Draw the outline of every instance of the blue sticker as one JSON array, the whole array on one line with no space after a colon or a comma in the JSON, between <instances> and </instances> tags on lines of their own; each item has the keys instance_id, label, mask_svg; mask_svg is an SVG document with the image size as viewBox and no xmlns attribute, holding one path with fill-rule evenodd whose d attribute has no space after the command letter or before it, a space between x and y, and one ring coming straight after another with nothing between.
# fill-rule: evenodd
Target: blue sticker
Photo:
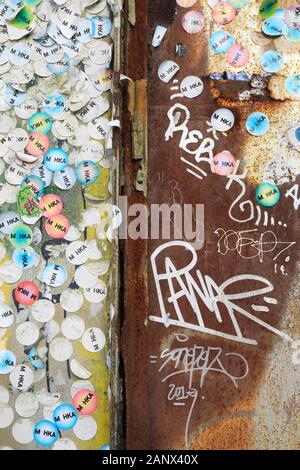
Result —
<instances>
[{"instance_id":1,"label":"blue sticker","mask_svg":"<svg viewBox=\"0 0 300 470\"><path fill-rule=\"evenodd\" d=\"M22 248L18 248L14 251L12 260L15 265L20 268L25 270L30 268L33 267L37 259L37 255L33 248L29 246L30 247Z\"/></svg>"},{"instance_id":2,"label":"blue sticker","mask_svg":"<svg viewBox=\"0 0 300 470\"><path fill-rule=\"evenodd\" d=\"M285 82L285 87L288 92L295 95L300 96L300 75L292 75L294 76L290 76Z\"/></svg>"},{"instance_id":3,"label":"blue sticker","mask_svg":"<svg viewBox=\"0 0 300 470\"><path fill-rule=\"evenodd\" d=\"M260 112L254 112L247 118L246 123L246 128L249 133L254 136L261 136L263 135L269 130L270 124L269 118L264 114Z\"/></svg>"},{"instance_id":4,"label":"blue sticker","mask_svg":"<svg viewBox=\"0 0 300 470\"><path fill-rule=\"evenodd\" d=\"M108 444L106 445L105 445L99 449L102 451L109 451L110 450L110 446Z\"/></svg>"},{"instance_id":5,"label":"blue sticker","mask_svg":"<svg viewBox=\"0 0 300 470\"><path fill-rule=\"evenodd\" d=\"M300 127L297 127L295 130L295 137L299 143L300 141Z\"/></svg>"},{"instance_id":6,"label":"blue sticker","mask_svg":"<svg viewBox=\"0 0 300 470\"><path fill-rule=\"evenodd\" d=\"M69 158L68 159L68 154L63 150L59 148L53 148L49 150L48 151L44 158L44 163L47 169L53 172L58 172L62 170L67 167Z\"/></svg>"},{"instance_id":7,"label":"blue sticker","mask_svg":"<svg viewBox=\"0 0 300 470\"><path fill-rule=\"evenodd\" d=\"M278 19L284 20L284 19L286 12L284 9L280 8L278 8L274 13L272 16L274 19L274 17L276 18L280 18Z\"/></svg>"},{"instance_id":8,"label":"blue sticker","mask_svg":"<svg viewBox=\"0 0 300 470\"><path fill-rule=\"evenodd\" d=\"M284 33L285 38L290 41L293 42L299 42L300 40L300 28L293 28L287 27L285 32Z\"/></svg>"},{"instance_id":9,"label":"blue sticker","mask_svg":"<svg viewBox=\"0 0 300 470\"><path fill-rule=\"evenodd\" d=\"M84 185L89 185L95 183L99 176L100 171L98 165L92 161L86 160L88 161L83 161L79 163L75 169L76 176L79 182Z\"/></svg>"},{"instance_id":10,"label":"blue sticker","mask_svg":"<svg viewBox=\"0 0 300 470\"><path fill-rule=\"evenodd\" d=\"M68 276L67 273L65 269L62 265L58 264L50 264L48 265L47 265L43 272L42 276L43 282L44 282L51 287L59 287L63 285L66 281Z\"/></svg>"},{"instance_id":11,"label":"blue sticker","mask_svg":"<svg viewBox=\"0 0 300 470\"><path fill-rule=\"evenodd\" d=\"M111 33L112 27L112 22L110 18L106 16L93 16L91 20L91 34L93 38L102 38L109 35Z\"/></svg>"},{"instance_id":12,"label":"blue sticker","mask_svg":"<svg viewBox=\"0 0 300 470\"><path fill-rule=\"evenodd\" d=\"M7 350L0 350L0 375L10 374L13 369L15 368L16 364L16 356L11 351Z\"/></svg>"},{"instance_id":13,"label":"blue sticker","mask_svg":"<svg viewBox=\"0 0 300 470\"><path fill-rule=\"evenodd\" d=\"M65 53L62 59L55 63L51 64L52 63L47 64L48 69L54 74L57 75L61 75L65 73L70 69L71 65L71 60L69 56Z\"/></svg>"},{"instance_id":14,"label":"blue sticker","mask_svg":"<svg viewBox=\"0 0 300 470\"><path fill-rule=\"evenodd\" d=\"M230 48L233 44L235 40L233 36L229 33L225 31L221 30L214 32L210 38L210 46L212 50L216 53L221 54L225 54Z\"/></svg>"},{"instance_id":15,"label":"blue sticker","mask_svg":"<svg viewBox=\"0 0 300 470\"><path fill-rule=\"evenodd\" d=\"M36 369L44 369L45 367L45 365L38 355L36 347L32 347L32 348L29 353L29 359L31 363L32 366Z\"/></svg>"},{"instance_id":16,"label":"blue sticker","mask_svg":"<svg viewBox=\"0 0 300 470\"><path fill-rule=\"evenodd\" d=\"M66 103L65 105L65 100L64 96L56 92L54 92L45 99L44 104L44 110L53 117L62 113L65 109Z\"/></svg>"},{"instance_id":17,"label":"blue sticker","mask_svg":"<svg viewBox=\"0 0 300 470\"><path fill-rule=\"evenodd\" d=\"M75 409L72 405L68 404L62 404L55 409L53 415L53 420L56 425L59 429L66 430L72 429L75 425L78 419L78 415Z\"/></svg>"},{"instance_id":18,"label":"blue sticker","mask_svg":"<svg viewBox=\"0 0 300 470\"><path fill-rule=\"evenodd\" d=\"M264 182L260 185L259 185L256 191L256 198L258 203L264 207L271 207L275 205L279 202L280 198L280 191L279 189L274 183L270 182Z\"/></svg>"},{"instance_id":19,"label":"blue sticker","mask_svg":"<svg viewBox=\"0 0 300 470\"><path fill-rule=\"evenodd\" d=\"M279 36L283 34L287 31L287 27L283 20L279 17L272 17L265 20L264 21L262 25L262 30L266 35L271 36Z\"/></svg>"},{"instance_id":20,"label":"blue sticker","mask_svg":"<svg viewBox=\"0 0 300 470\"><path fill-rule=\"evenodd\" d=\"M27 99L27 94L18 90L14 89L11 85L6 85L4 93L4 98L7 104L11 106L19 106L24 103Z\"/></svg>"},{"instance_id":21,"label":"blue sticker","mask_svg":"<svg viewBox=\"0 0 300 470\"><path fill-rule=\"evenodd\" d=\"M41 446L46 447L51 446L56 442L59 437L59 432L57 427L51 422L47 420L43 420L36 425L34 429L33 434L35 441Z\"/></svg>"},{"instance_id":22,"label":"blue sticker","mask_svg":"<svg viewBox=\"0 0 300 470\"><path fill-rule=\"evenodd\" d=\"M275 73L279 71L283 68L284 64L283 56L280 52L272 50L268 50L270 51L267 51L262 55L260 60L262 68L267 72L270 73Z\"/></svg>"}]
</instances>

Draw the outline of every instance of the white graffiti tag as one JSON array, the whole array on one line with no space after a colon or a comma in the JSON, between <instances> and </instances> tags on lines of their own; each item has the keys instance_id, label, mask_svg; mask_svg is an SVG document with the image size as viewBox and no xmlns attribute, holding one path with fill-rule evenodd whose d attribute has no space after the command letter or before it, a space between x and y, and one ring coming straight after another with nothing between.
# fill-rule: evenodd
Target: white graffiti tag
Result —
<instances>
[{"instance_id":1,"label":"white graffiti tag","mask_svg":"<svg viewBox=\"0 0 300 470\"><path fill-rule=\"evenodd\" d=\"M196 251L189 243L182 241L173 241L165 244L156 249L151 258L152 268L156 286L160 309L160 316L150 316L150 320L163 324L167 327L172 325L216 336L246 344L257 345L257 340L244 336L239 323L242 318L250 320L254 323L287 340L292 340L288 335L280 331L265 321L254 315L240 305L239 301L259 298L263 296L263 303L276 304L276 299L265 295L275 290L270 281L260 276L248 274L235 276L219 285L208 275L202 275L200 269L195 269L196 281L191 273L198 261ZM184 251L185 259L190 259L184 267L177 268L169 256L162 257L164 251L172 252L178 256L180 248ZM251 309L255 312L261 311L264 306L253 303ZM209 315L204 318L204 307L215 316ZM217 327L207 326L207 323L215 320ZM253 285L253 290L243 288L243 284L249 285ZM189 321L184 317L191 314L193 321ZM164 298L163 289L168 292L167 298ZM191 307L191 312L187 312L186 304ZM185 304L184 313L181 306ZM228 332L228 321L231 327ZM172 308L172 314L168 311ZM199 307L201 301L203 306ZM169 305L168 309L165 304Z\"/></svg>"}]
</instances>

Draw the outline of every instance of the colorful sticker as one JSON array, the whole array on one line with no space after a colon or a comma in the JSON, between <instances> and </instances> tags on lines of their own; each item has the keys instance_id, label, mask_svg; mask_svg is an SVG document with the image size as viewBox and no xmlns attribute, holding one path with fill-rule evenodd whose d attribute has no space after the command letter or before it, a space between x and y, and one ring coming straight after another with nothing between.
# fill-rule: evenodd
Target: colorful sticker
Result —
<instances>
[{"instance_id":1,"label":"colorful sticker","mask_svg":"<svg viewBox=\"0 0 300 470\"><path fill-rule=\"evenodd\" d=\"M25 248L18 248L14 251L13 256L13 263L18 267L25 270L28 269L32 268L35 264L37 260L37 255L36 253L32 247L29 246Z\"/></svg>"},{"instance_id":2,"label":"colorful sticker","mask_svg":"<svg viewBox=\"0 0 300 470\"><path fill-rule=\"evenodd\" d=\"M264 114L260 112L254 112L247 118L246 123L246 128L249 133L254 136L261 136L268 132L270 126L270 122L268 117Z\"/></svg>"},{"instance_id":3,"label":"colorful sticker","mask_svg":"<svg viewBox=\"0 0 300 470\"><path fill-rule=\"evenodd\" d=\"M210 38L210 46L213 51L218 54L224 54L231 48L235 41L235 38L229 33L226 31L221 30L214 32Z\"/></svg>"},{"instance_id":4,"label":"colorful sticker","mask_svg":"<svg viewBox=\"0 0 300 470\"><path fill-rule=\"evenodd\" d=\"M257 202L261 205L265 207L271 207L275 205L279 202L280 198L280 191L279 189L274 183L270 182L265 182L258 186L258 187L256 191L256 196Z\"/></svg>"},{"instance_id":5,"label":"colorful sticker","mask_svg":"<svg viewBox=\"0 0 300 470\"><path fill-rule=\"evenodd\" d=\"M275 73L281 70L284 66L284 60L282 55L279 51L269 50L271 51L266 51L261 57L260 59L261 65L264 70L269 73Z\"/></svg>"},{"instance_id":6,"label":"colorful sticker","mask_svg":"<svg viewBox=\"0 0 300 470\"><path fill-rule=\"evenodd\" d=\"M212 162L211 168L213 173L223 176L227 176L233 173L236 167L236 160L234 156L228 151L223 151L214 156Z\"/></svg>"},{"instance_id":7,"label":"colorful sticker","mask_svg":"<svg viewBox=\"0 0 300 470\"><path fill-rule=\"evenodd\" d=\"M250 52L248 48L239 44L234 44L228 51L226 57L229 64L234 67L242 67L248 63L250 58Z\"/></svg>"},{"instance_id":8,"label":"colorful sticker","mask_svg":"<svg viewBox=\"0 0 300 470\"><path fill-rule=\"evenodd\" d=\"M30 118L28 122L28 129L32 132L38 132L46 134L49 134L52 128L52 117L48 114L44 112L35 112Z\"/></svg>"},{"instance_id":9,"label":"colorful sticker","mask_svg":"<svg viewBox=\"0 0 300 470\"><path fill-rule=\"evenodd\" d=\"M203 14L199 11L188 11L184 16L182 20L182 24L183 28L187 33L191 34L195 34L200 33L203 29L205 24L205 20Z\"/></svg>"},{"instance_id":10,"label":"colorful sticker","mask_svg":"<svg viewBox=\"0 0 300 470\"><path fill-rule=\"evenodd\" d=\"M28 246L32 243L33 236L32 231L27 225L23 224L19 224L14 227L11 231L9 235L9 239L12 245L17 248L24 248Z\"/></svg>"},{"instance_id":11,"label":"colorful sticker","mask_svg":"<svg viewBox=\"0 0 300 470\"><path fill-rule=\"evenodd\" d=\"M294 76L290 76L285 82L285 87L287 91L291 94L298 96L300 96L300 75L292 75ZM0 227L1 229L1 225Z\"/></svg>"},{"instance_id":12,"label":"colorful sticker","mask_svg":"<svg viewBox=\"0 0 300 470\"><path fill-rule=\"evenodd\" d=\"M53 421L56 426L60 429L63 430L67 430L72 429L75 425L78 419L78 415L75 409L72 405L68 404L62 404L57 407L54 411L53 416Z\"/></svg>"},{"instance_id":13,"label":"colorful sticker","mask_svg":"<svg viewBox=\"0 0 300 470\"><path fill-rule=\"evenodd\" d=\"M53 172L57 172L65 169L68 164L68 162L69 158L67 153L62 149L58 148L54 148L49 150L46 154L44 159L44 163L47 169Z\"/></svg>"},{"instance_id":14,"label":"colorful sticker","mask_svg":"<svg viewBox=\"0 0 300 470\"><path fill-rule=\"evenodd\" d=\"M275 12L279 5L279 4L278 0L263 0L260 6L259 11L261 18L265 19L271 17Z\"/></svg>"},{"instance_id":15,"label":"colorful sticker","mask_svg":"<svg viewBox=\"0 0 300 470\"><path fill-rule=\"evenodd\" d=\"M58 440L59 436L59 432L57 427L52 422L47 420L44 420L38 423L37 423L35 427L33 432L34 438L37 444L43 447L49 447L51 446Z\"/></svg>"},{"instance_id":16,"label":"colorful sticker","mask_svg":"<svg viewBox=\"0 0 300 470\"><path fill-rule=\"evenodd\" d=\"M232 4L228 1L220 0L212 9L212 16L215 22L216 21L219 25L224 25L228 24L233 21L237 14L237 11Z\"/></svg>"},{"instance_id":17,"label":"colorful sticker","mask_svg":"<svg viewBox=\"0 0 300 470\"><path fill-rule=\"evenodd\" d=\"M9 374L13 371L16 365L16 358L13 352L8 350L4 349L0 350L0 375L4 375Z\"/></svg>"},{"instance_id":18,"label":"colorful sticker","mask_svg":"<svg viewBox=\"0 0 300 470\"><path fill-rule=\"evenodd\" d=\"M57 239L65 238L68 232L70 227L70 223L68 219L68 218L61 214L48 218L45 224L45 229L49 237Z\"/></svg>"},{"instance_id":19,"label":"colorful sticker","mask_svg":"<svg viewBox=\"0 0 300 470\"><path fill-rule=\"evenodd\" d=\"M98 401L96 395L93 390L86 389L82 389L77 392L73 398L73 405L74 407L80 415L89 415L94 413L97 409L98 405Z\"/></svg>"},{"instance_id":20,"label":"colorful sticker","mask_svg":"<svg viewBox=\"0 0 300 470\"><path fill-rule=\"evenodd\" d=\"M68 275L65 269L62 265L56 264L52 263L54 264L51 264L47 265L43 272L42 276L43 282L51 287L59 287L63 285L66 281L68 277Z\"/></svg>"},{"instance_id":21,"label":"colorful sticker","mask_svg":"<svg viewBox=\"0 0 300 470\"><path fill-rule=\"evenodd\" d=\"M41 210L44 217L50 218L57 215L61 214L64 204L63 206L63 201L61 197L55 194L48 194L44 196L43 196L40 200L39 206Z\"/></svg>"},{"instance_id":22,"label":"colorful sticker","mask_svg":"<svg viewBox=\"0 0 300 470\"><path fill-rule=\"evenodd\" d=\"M39 292L38 288L35 283L34 283L30 281L22 281L16 287L14 292L16 300L22 305L29 306L34 304L39 298Z\"/></svg>"},{"instance_id":23,"label":"colorful sticker","mask_svg":"<svg viewBox=\"0 0 300 470\"><path fill-rule=\"evenodd\" d=\"M77 179L81 184L86 185L90 185L96 182L99 176L100 172L98 165L92 161L82 161L76 166L75 171Z\"/></svg>"},{"instance_id":24,"label":"colorful sticker","mask_svg":"<svg viewBox=\"0 0 300 470\"><path fill-rule=\"evenodd\" d=\"M29 135L29 142L26 148L26 151L31 155L38 157L44 156L47 152L49 148L50 144L48 136L44 134L39 132L36 132Z\"/></svg>"}]
</instances>

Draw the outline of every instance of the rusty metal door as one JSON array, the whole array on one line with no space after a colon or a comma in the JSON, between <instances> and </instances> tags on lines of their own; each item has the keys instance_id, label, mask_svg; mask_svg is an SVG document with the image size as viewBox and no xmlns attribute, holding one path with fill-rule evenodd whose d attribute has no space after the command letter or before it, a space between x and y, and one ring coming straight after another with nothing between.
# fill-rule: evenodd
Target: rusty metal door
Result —
<instances>
[{"instance_id":1,"label":"rusty metal door","mask_svg":"<svg viewBox=\"0 0 300 470\"><path fill-rule=\"evenodd\" d=\"M128 205L143 204L150 214L154 204L201 206L205 209L199 244L193 245L186 237L166 239L128 239L124 241L123 271L124 291L122 347L125 374L126 424L126 448L135 449L299 449L299 363L297 354L299 331L299 219L298 215L299 153L287 136L299 117L299 97L287 92L284 83L288 76L299 73L299 46L286 44L287 64L280 74L271 75L263 72L260 63L261 48L251 38L258 34L259 2L251 1L225 29L250 49L250 60L241 70L227 65L224 57L212 53L208 43L214 27L210 8L204 0L194 2L192 8L181 8L175 0L128 1L125 12L126 47L125 72L132 80L127 87L127 109L123 115L124 193L128 198ZM201 152L195 159L196 149L201 141L208 157L228 150L239 163L232 174L223 177L213 172ZM245 130L246 119L254 111L266 114L270 120L270 131L262 137L254 137ZM281 195L279 202L271 207L262 206L256 199L257 187L266 180L276 185ZM234 128L227 132L214 132L211 123L212 113L221 108L231 109L235 118ZM205 18L205 27L200 34L188 34L182 27L183 16L190 10L200 11ZM203 81L203 93L192 99L187 98L180 88L182 79L196 75ZM174 61L181 69L168 84L158 77L159 65L167 60ZM166 35L158 49L150 45L157 25L167 27ZM281 2L280 6L285 9L294 2ZM186 48L186 55L177 52ZM278 51L281 39L275 45Z\"/></svg>"}]
</instances>

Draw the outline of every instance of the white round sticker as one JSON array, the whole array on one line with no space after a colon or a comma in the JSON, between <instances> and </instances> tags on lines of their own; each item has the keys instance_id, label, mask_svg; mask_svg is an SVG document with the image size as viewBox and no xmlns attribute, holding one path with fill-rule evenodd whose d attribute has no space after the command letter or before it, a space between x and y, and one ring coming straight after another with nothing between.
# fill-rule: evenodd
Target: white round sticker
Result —
<instances>
[{"instance_id":1,"label":"white round sticker","mask_svg":"<svg viewBox=\"0 0 300 470\"><path fill-rule=\"evenodd\" d=\"M73 429L74 433L78 439L82 440L83 441L87 441L92 439L96 436L97 432L97 423L93 417L91 416L80 416L76 424Z\"/></svg>"},{"instance_id":2,"label":"white round sticker","mask_svg":"<svg viewBox=\"0 0 300 470\"><path fill-rule=\"evenodd\" d=\"M58 440L57 440L53 446L52 450L59 451L73 451L77 450L76 444L70 439L66 438L62 438Z\"/></svg>"},{"instance_id":3,"label":"white round sticker","mask_svg":"<svg viewBox=\"0 0 300 470\"><path fill-rule=\"evenodd\" d=\"M85 263L89 258L89 252L87 244L81 241L75 241L68 245L66 252L66 257L71 264L77 265L81 265Z\"/></svg>"},{"instance_id":4,"label":"white round sticker","mask_svg":"<svg viewBox=\"0 0 300 470\"><path fill-rule=\"evenodd\" d=\"M4 304L1 304L0 307L0 328L7 328L11 326L14 322L14 313L12 307L9 306Z\"/></svg>"},{"instance_id":5,"label":"white round sticker","mask_svg":"<svg viewBox=\"0 0 300 470\"><path fill-rule=\"evenodd\" d=\"M188 76L181 82L180 89L182 94L186 97L191 99L197 97L202 94L203 90L204 87L203 82L199 77L195 76Z\"/></svg>"},{"instance_id":6,"label":"white round sticker","mask_svg":"<svg viewBox=\"0 0 300 470\"><path fill-rule=\"evenodd\" d=\"M26 391L30 388L33 383L34 377L33 372L27 365L23 364L16 366L14 370L10 373L10 380L11 384L14 388L19 390L22 391Z\"/></svg>"},{"instance_id":7,"label":"white round sticker","mask_svg":"<svg viewBox=\"0 0 300 470\"><path fill-rule=\"evenodd\" d=\"M39 406L39 402L37 398L34 393L28 392L27 392L20 394L17 398L15 404L15 408L18 415L24 418L29 418L33 416L37 413Z\"/></svg>"},{"instance_id":8,"label":"white round sticker","mask_svg":"<svg viewBox=\"0 0 300 470\"><path fill-rule=\"evenodd\" d=\"M5 404L6 406L9 402L9 393L7 389L2 385L0 385L0 404Z\"/></svg>"},{"instance_id":9,"label":"white round sticker","mask_svg":"<svg viewBox=\"0 0 300 470\"><path fill-rule=\"evenodd\" d=\"M85 329L85 325L83 320L78 316L74 315L71 315L64 319L61 326L62 335L63 334L67 339L72 340L77 340L81 338L83 334Z\"/></svg>"},{"instance_id":10,"label":"white round sticker","mask_svg":"<svg viewBox=\"0 0 300 470\"><path fill-rule=\"evenodd\" d=\"M0 403L0 429L4 429L10 426L13 421L14 417L14 413L13 409L9 406L2 403Z\"/></svg>"},{"instance_id":11,"label":"white round sticker","mask_svg":"<svg viewBox=\"0 0 300 470\"><path fill-rule=\"evenodd\" d=\"M103 332L103 331L98 328L90 328L84 332L82 339L82 343L85 349L89 351L90 352L96 353L102 350L104 347L106 343L106 338Z\"/></svg>"},{"instance_id":12,"label":"white round sticker","mask_svg":"<svg viewBox=\"0 0 300 470\"><path fill-rule=\"evenodd\" d=\"M220 108L214 112L211 118L211 123L214 129L221 132L225 132L229 130L233 127L235 120L234 114L228 109L224 108Z\"/></svg>"},{"instance_id":13,"label":"white round sticker","mask_svg":"<svg viewBox=\"0 0 300 470\"><path fill-rule=\"evenodd\" d=\"M80 310L83 304L84 300L82 293L78 290L71 289L67 289L62 292L60 300L61 307L67 312L72 313L76 312Z\"/></svg>"},{"instance_id":14,"label":"white round sticker","mask_svg":"<svg viewBox=\"0 0 300 470\"><path fill-rule=\"evenodd\" d=\"M31 308L31 313L33 317L37 322L41 323L45 323L53 319L55 315L55 305L49 300L45 299L41 299L36 302Z\"/></svg>"},{"instance_id":15,"label":"white round sticker","mask_svg":"<svg viewBox=\"0 0 300 470\"><path fill-rule=\"evenodd\" d=\"M27 444L31 443L34 439L34 435L33 433L35 425L34 421L30 419L24 418L16 421L15 422L12 428L12 433L14 438L18 443L23 444Z\"/></svg>"},{"instance_id":16,"label":"white round sticker","mask_svg":"<svg viewBox=\"0 0 300 470\"><path fill-rule=\"evenodd\" d=\"M73 353L73 345L68 339L60 337L55 339L50 343L50 348L49 348L51 356L58 362L62 362L66 361L72 357Z\"/></svg>"},{"instance_id":17,"label":"white round sticker","mask_svg":"<svg viewBox=\"0 0 300 470\"><path fill-rule=\"evenodd\" d=\"M76 183L77 179L76 177L75 170L69 166L67 166L67 167L60 171L54 173L53 180L54 184L59 188L63 190L68 190L72 188Z\"/></svg>"},{"instance_id":18,"label":"white round sticker","mask_svg":"<svg viewBox=\"0 0 300 470\"><path fill-rule=\"evenodd\" d=\"M173 61L169 60L168 60L161 63L158 70L158 75L161 81L166 82L164 83L169 83L172 78L177 74L180 69L179 65Z\"/></svg>"},{"instance_id":19,"label":"white round sticker","mask_svg":"<svg viewBox=\"0 0 300 470\"><path fill-rule=\"evenodd\" d=\"M107 294L107 289L106 285L101 279L95 287L87 288L84 289L84 295L87 300L92 303L96 304L101 302L106 298Z\"/></svg>"},{"instance_id":20,"label":"white round sticker","mask_svg":"<svg viewBox=\"0 0 300 470\"><path fill-rule=\"evenodd\" d=\"M30 346L32 345L38 340L39 336L39 328L33 323L28 321L22 323L17 326L16 331L16 338L18 342L24 346Z\"/></svg>"}]
</instances>

